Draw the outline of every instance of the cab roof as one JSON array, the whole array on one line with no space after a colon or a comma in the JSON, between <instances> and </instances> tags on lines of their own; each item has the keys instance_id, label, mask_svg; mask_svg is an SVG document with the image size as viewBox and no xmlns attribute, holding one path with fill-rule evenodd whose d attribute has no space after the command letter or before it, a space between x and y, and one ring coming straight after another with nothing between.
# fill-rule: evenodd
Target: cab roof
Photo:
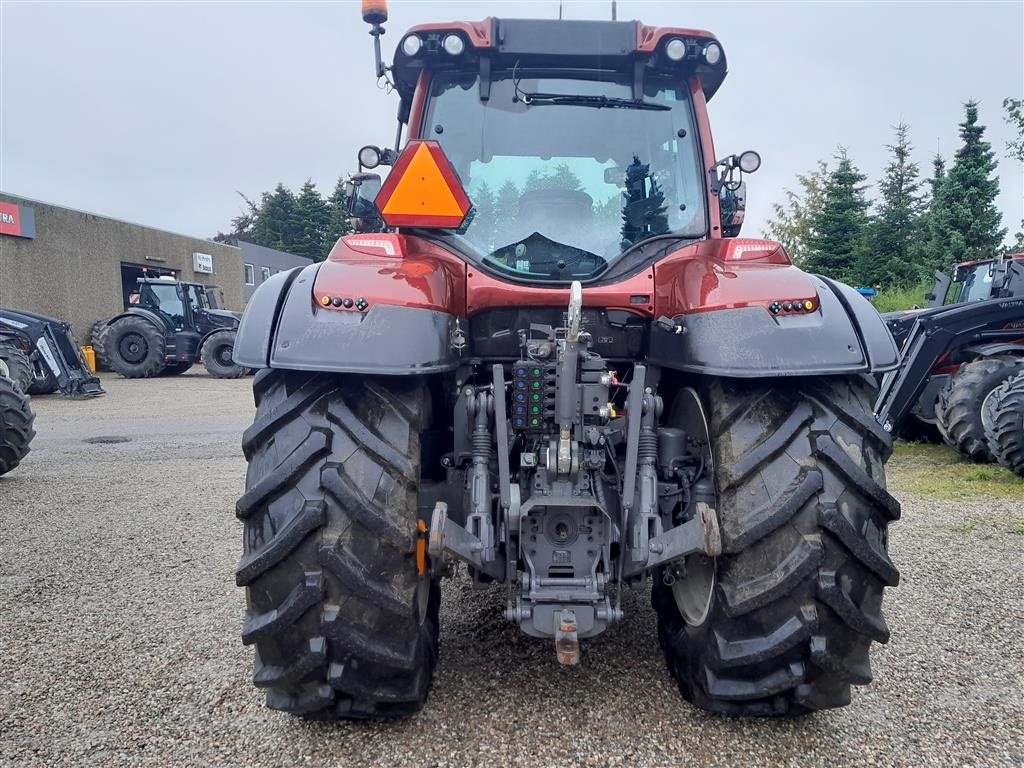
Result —
<instances>
[{"instance_id":1,"label":"cab roof","mask_svg":"<svg viewBox=\"0 0 1024 768\"><path fill-rule=\"evenodd\" d=\"M425 24L411 28L399 40L392 69L396 86L404 100L410 99L422 71L478 71L489 80L491 70L509 70L515 66L613 71L632 73L638 91L647 72L675 73L698 77L706 99L710 99L722 84L727 71L726 60L721 44L711 32L695 29L650 27L636 21L559 20L547 19L503 19L488 17L482 21ZM459 36L464 44L462 52L454 56L445 50L443 40L451 34ZM421 43L414 55L407 55L402 47L405 41L415 34ZM712 42L718 46L718 58L710 64L705 54ZM680 44L673 45L674 59L667 54L666 47L677 38L686 46L680 58Z\"/></svg>"}]
</instances>

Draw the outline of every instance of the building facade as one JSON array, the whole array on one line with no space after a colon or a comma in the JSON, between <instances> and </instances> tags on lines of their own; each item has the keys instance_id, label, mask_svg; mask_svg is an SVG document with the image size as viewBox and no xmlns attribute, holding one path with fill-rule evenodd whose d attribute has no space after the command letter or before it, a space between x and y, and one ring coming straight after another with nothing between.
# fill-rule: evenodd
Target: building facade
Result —
<instances>
[{"instance_id":1,"label":"building facade","mask_svg":"<svg viewBox=\"0 0 1024 768\"><path fill-rule=\"evenodd\" d=\"M286 253L281 251L242 241L236 242L241 251L243 263L243 281L244 297L247 302L257 287L274 274L296 267L302 267L313 263L311 259Z\"/></svg>"},{"instance_id":2,"label":"building facade","mask_svg":"<svg viewBox=\"0 0 1024 768\"><path fill-rule=\"evenodd\" d=\"M182 235L31 200L0 192L0 306L46 315L70 322L78 341L86 344L94 321L109 318L123 310L137 277L171 275L180 280L220 286L225 309L240 311L244 306L242 251L238 247Z\"/></svg>"}]
</instances>

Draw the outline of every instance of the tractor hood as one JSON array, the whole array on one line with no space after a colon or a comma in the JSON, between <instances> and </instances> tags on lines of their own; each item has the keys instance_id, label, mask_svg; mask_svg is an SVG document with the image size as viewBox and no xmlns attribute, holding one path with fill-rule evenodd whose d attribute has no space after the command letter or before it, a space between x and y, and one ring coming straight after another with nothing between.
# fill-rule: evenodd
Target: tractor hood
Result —
<instances>
[{"instance_id":1,"label":"tractor hood","mask_svg":"<svg viewBox=\"0 0 1024 768\"><path fill-rule=\"evenodd\" d=\"M208 316L223 327L236 327L240 321L242 316L241 313L234 312L226 310L212 309L207 311Z\"/></svg>"}]
</instances>

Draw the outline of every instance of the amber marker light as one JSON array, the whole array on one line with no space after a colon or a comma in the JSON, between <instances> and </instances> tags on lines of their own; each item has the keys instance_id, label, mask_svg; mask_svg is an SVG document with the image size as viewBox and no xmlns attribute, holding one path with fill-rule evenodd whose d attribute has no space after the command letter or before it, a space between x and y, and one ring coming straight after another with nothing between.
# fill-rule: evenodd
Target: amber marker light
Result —
<instances>
[{"instance_id":1,"label":"amber marker light","mask_svg":"<svg viewBox=\"0 0 1024 768\"><path fill-rule=\"evenodd\" d=\"M365 23L372 24L381 24L388 20L388 12L386 0L362 0L362 16Z\"/></svg>"}]
</instances>

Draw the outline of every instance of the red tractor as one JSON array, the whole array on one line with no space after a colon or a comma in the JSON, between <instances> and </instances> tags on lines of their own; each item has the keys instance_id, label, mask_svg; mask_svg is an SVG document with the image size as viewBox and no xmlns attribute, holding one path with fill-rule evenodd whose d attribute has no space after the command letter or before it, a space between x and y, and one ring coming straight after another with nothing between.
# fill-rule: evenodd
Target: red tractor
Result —
<instances>
[{"instance_id":1,"label":"red tractor","mask_svg":"<svg viewBox=\"0 0 1024 768\"><path fill-rule=\"evenodd\" d=\"M757 154L715 156L706 105L726 76L724 45L710 32L618 21L496 19L416 26L400 38L391 67L379 59L385 4L371 1L363 7L378 49L378 72L399 95L399 136L393 149L363 148L360 169L394 165L383 186L373 173L355 177L352 207L362 231L341 238L325 262L274 276L257 290L243 316L233 352L238 364L259 369L253 385L258 414L242 440L249 471L236 513L244 522L244 552L235 577L248 593L243 642L256 646L255 685L266 689L269 707L320 718L407 716L423 707L438 658L440 581L462 563L474 585L505 585L508 621L553 645L562 664L579 663L580 643L625 620L622 592L649 582L667 665L686 699L713 712L749 715L792 715L848 704L851 686L871 681L869 647L890 637L881 609L883 591L900 577L887 552L887 528L901 509L884 485L891 438L872 417L873 376L897 365L897 350L878 312L851 287L800 271L777 242L739 238L746 174L758 169Z\"/></svg>"}]
</instances>

